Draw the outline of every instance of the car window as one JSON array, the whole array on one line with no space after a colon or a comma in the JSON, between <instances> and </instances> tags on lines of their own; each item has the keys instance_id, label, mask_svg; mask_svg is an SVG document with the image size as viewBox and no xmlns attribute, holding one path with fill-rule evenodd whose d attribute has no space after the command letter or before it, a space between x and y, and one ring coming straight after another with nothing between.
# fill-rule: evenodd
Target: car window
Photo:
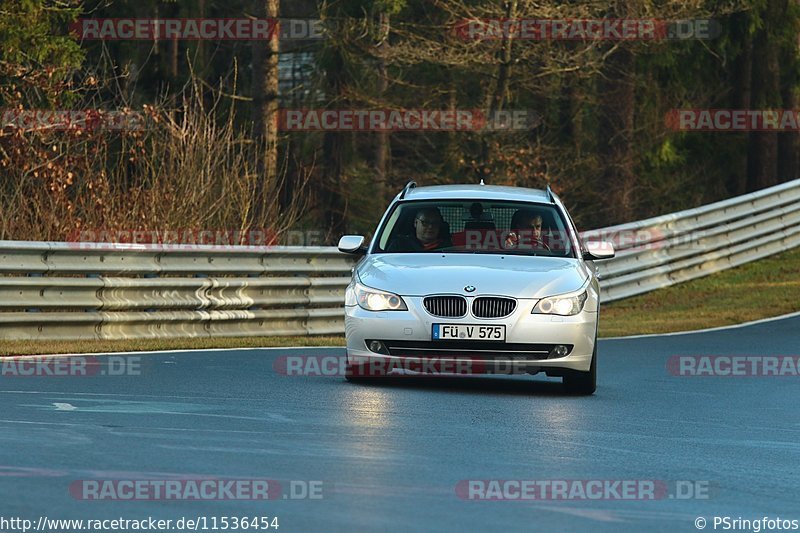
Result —
<instances>
[{"instance_id":1,"label":"car window","mask_svg":"<svg viewBox=\"0 0 800 533\"><path fill-rule=\"evenodd\" d=\"M511 254L573 257L573 248L568 226L561 213L554 205L548 204L485 200L481 201L410 201L397 203L380 230L374 251L378 253L418 253L433 252Z\"/></svg>"}]
</instances>

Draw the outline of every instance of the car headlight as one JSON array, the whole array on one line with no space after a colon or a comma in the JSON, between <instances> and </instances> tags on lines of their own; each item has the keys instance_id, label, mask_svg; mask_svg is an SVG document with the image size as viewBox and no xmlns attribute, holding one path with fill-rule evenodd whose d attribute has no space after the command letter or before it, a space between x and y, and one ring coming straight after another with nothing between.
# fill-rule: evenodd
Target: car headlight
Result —
<instances>
[{"instance_id":1,"label":"car headlight","mask_svg":"<svg viewBox=\"0 0 800 533\"><path fill-rule=\"evenodd\" d=\"M346 305L355 305L356 303L362 308L369 311L402 311L407 310L407 306L401 297L395 294L371 288L364 286L359 283L349 285L346 292Z\"/></svg>"},{"instance_id":2,"label":"car headlight","mask_svg":"<svg viewBox=\"0 0 800 533\"><path fill-rule=\"evenodd\" d=\"M539 314L546 314L568 316L576 315L581 312L588 297L586 290L576 295L551 297L540 300L533 309L532 313Z\"/></svg>"}]
</instances>

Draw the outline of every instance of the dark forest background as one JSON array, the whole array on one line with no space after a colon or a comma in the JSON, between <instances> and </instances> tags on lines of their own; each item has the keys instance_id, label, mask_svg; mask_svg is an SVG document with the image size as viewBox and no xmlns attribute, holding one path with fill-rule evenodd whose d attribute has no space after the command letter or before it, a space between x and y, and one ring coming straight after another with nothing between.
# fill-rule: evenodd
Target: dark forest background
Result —
<instances>
[{"instance_id":1,"label":"dark forest background","mask_svg":"<svg viewBox=\"0 0 800 533\"><path fill-rule=\"evenodd\" d=\"M0 110L63 109L102 109L147 117L141 131L0 129L0 239L64 240L84 228L115 230L253 229L324 229L331 244L345 232L370 233L389 200L412 178L422 185L465 182L541 187L549 183L561 196L583 230L692 207L798 178L798 134L761 132L718 133L673 131L664 122L672 108L797 109L800 7L797 0L538 2L525 0L198 0L190 2L144 0L0 0ZM524 132L278 132L274 118L280 108L383 109L530 109L542 115L541 125ZM452 30L461 20L476 18L590 18L716 19L722 34L711 40L544 42L510 40L464 41ZM325 39L280 41L80 41L69 34L69 23L78 18L229 18L274 17L323 19Z\"/></svg>"}]
</instances>

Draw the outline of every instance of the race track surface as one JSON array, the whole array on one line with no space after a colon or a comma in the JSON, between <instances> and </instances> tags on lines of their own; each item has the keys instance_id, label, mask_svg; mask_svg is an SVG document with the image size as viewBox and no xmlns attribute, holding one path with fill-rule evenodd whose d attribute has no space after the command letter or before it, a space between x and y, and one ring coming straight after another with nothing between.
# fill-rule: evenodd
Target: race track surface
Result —
<instances>
[{"instance_id":1,"label":"race track surface","mask_svg":"<svg viewBox=\"0 0 800 533\"><path fill-rule=\"evenodd\" d=\"M795 317L741 328L684 335L600 341L599 388L594 397L566 397L559 382L540 377L397 378L376 384L350 384L341 377L282 376L279 357L341 355L342 349L245 350L146 354L140 356L140 369L125 376L25 377L6 374L0 379L0 484L2 517L82 519L159 517L169 519L206 517L206 530L211 532L211 517L279 516L280 531L474 531L489 530L696 531L694 520L716 515L748 518L775 517L800 519L800 419L798 377L687 377L670 374L668 358L678 355L798 355L800 318ZM81 499L82 481L187 479L232 478L278 480L281 488L276 500L262 501L224 499L218 501ZM476 501L455 490L470 480L585 480L650 480L668 491L655 499ZM708 489L707 497L677 498L677 485ZM300 499L308 482L321 491L322 498Z\"/></svg>"}]
</instances>

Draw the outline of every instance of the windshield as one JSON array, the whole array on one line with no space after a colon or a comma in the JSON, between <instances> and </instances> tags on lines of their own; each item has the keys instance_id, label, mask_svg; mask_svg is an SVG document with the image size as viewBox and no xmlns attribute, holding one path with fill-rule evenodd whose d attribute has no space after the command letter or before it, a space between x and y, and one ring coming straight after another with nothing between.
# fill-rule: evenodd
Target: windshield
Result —
<instances>
[{"instance_id":1,"label":"windshield","mask_svg":"<svg viewBox=\"0 0 800 533\"><path fill-rule=\"evenodd\" d=\"M414 201L398 203L387 218L375 241L375 252L394 253L424 253L429 252L507 254L567 257L573 257L572 244L567 226L559 211L554 205L504 201Z\"/></svg>"}]
</instances>

